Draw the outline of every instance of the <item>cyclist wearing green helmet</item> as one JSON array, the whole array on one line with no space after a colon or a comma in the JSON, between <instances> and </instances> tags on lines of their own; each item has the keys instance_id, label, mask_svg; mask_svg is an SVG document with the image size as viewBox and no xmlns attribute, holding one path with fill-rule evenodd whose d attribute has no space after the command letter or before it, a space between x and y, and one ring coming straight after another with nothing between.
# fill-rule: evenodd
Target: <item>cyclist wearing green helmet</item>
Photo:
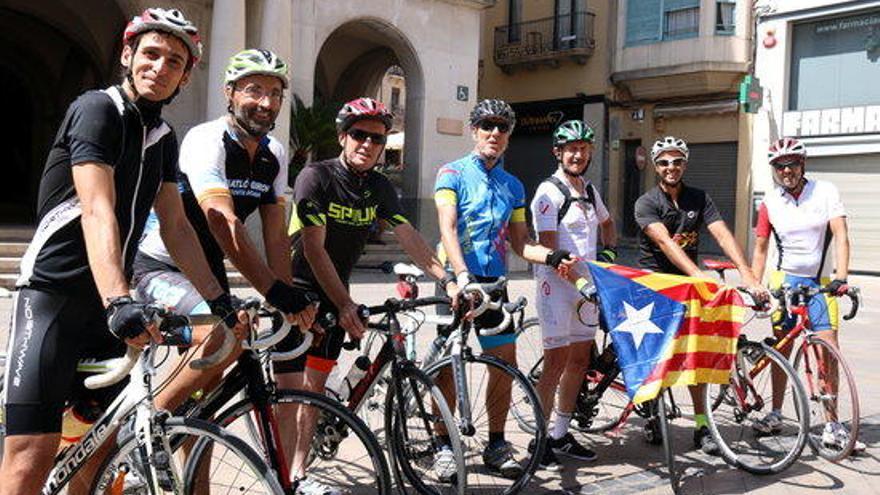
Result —
<instances>
[{"instance_id":1,"label":"cyclist wearing green helmet","mask_svg":"<svg viewBox=\"0 0 880 495\"><path fill-rule=\"evenodd\" d=\"M556 398L556 417L551 429L549 445L541 464L548 469L558 464L556 453L589 461L596 458L595 452L579 444L568 430L584 371L587 367L598 322L598 314L594 304L588 303L578 306L581 299L577 289L554 270L536 265L537 312L540 320L544 350L544 368L536 388L542 402L545 416L549 419ZM593 185L583 177L590 164L593 150L594 131L582 120L569 120L559 125L553 133L553 152L559 164L555 173L539 185L531 205L532 216L540 244L552 250L563 250L583 259L597 260L597 241L600 236L605 247L598 255L600 261L612 262L616 257L617 238L614 223Z\"/></svg>"},{"instance_id":2,"label":"cyclist wearing green helmet","mask_svg":"<svg viewBox=\"0 0 880 495\"><path fill-rule=\"evenodd\" d=\"M279 141L267 133L273 126L283 100L283 91L287 84L287 66L272 52L265 50L245 50L232 57L227 68L224 89L229 105L229 114L191 128L182 141L179 160L179 185L188 220L194 228L211 269L223 287L229 289L223 258L228 258L257 291L295 323L310 327L315 311L303 289L293 287L285 223L285 193L288 187L286 150ZM183 314L198 314L206 311L205 303L190 281L180 271L162 241L158 221L151 215L139 247L134 266L135 293L139 300L174 307ZM196 389L222 374L223 366L217 366L208 371L197 371L185 366L181 373L157 398L156 405L172 410ZM261 215L266 262L243 226L246 219L256 211ZM210 355L212 343L218 344L223 339L211 339L203 352Z\"/></svg>"}]
</instances>

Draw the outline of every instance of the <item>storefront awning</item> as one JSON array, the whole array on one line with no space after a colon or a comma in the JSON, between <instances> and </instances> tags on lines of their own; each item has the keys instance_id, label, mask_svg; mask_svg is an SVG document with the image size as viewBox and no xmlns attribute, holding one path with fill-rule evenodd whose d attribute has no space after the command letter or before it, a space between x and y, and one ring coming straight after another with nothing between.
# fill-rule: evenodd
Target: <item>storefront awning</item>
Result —
<instances>
[{"instance_id":1,"label":"storefront awning","mask_svg":"<svg viewBox=\"0 0 880 495\"><path fill-rule=\"evenodd\" d=\"M674 117L700 115L735 113L738 111L739 105L737 100L726 100L704 103L677 105L659 105L654 108L654 117Z\"/></svg>"}]
</instances>

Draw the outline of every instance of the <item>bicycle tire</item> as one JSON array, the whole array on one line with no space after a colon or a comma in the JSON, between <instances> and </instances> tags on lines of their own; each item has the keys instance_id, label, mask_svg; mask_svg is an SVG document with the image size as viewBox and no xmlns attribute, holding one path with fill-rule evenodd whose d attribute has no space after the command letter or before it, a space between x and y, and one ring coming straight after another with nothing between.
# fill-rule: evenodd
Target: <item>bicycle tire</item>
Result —
<instances>
[{"instance_id":1,"label":"bicycle tire","mask_svg":"<svg viewBox=\"0 0 880 495\"><path fill-rule=\"evenodd\" d=\"M765 344L747 341L739 344L729 382L722 385L708 384L704 400L710 431L720 449L722 458L730 465L754 474L778 474L786 469L799 458L806 444L809 418L807 398L802 384L791 365L779 352ZM754 422L769 411L772 398L772 388L766 393L762 385L770 385L771 370L775 364L787 375L788 382L782 413L785 421L776 435L758 435L753 428ZM756 408L743 411L737 396L747 393L751 397L757 393ZM748 365L758 363L765 358L771 360L756 377L750 378Z\"/></svg>"},{"instance_id":2,"label":"bicycle tire","mask_svg":"<svg viewBox=\"0 0 880 495\"><path fill-rule=\"evenodd\" d=\"M537 469L547 443L546 425L537 393L531 383L523 373L506 362L493 356L481 355L466 355L461 357L466 368L465 375L467 379L472 411L472 421L477 433L462 436L463 449L470 454L465 458L468 477L467 485L474 488L478 493L507 495L517 493L526 486ZM482 469L482 461L480 468L476 468L475 463L468 462L473 456L482 453L488 442L488 412L485 408L480 413L480 406L484 407L488 400L479 394L485 389L488 378L488 370L493 368L511 378L511 406L508 421L513 417L515 424L527 423L530 428L520 428L521 434L509 427L505 428L506 438L513 446L515 452L526 456L521 464L524 473L516 480L508 480ZM432 365L425 371L430 378L435 379L445 367L452 376L452 359L448 356ZM481 374L475 366L482 366L486 369ZM536 447L528 451L532 440ZM530 418L524 419L527 409L529 413ZM519 413L519 417L513 413L516 408ZM476 380L481 383L475 386Z\"/></svg>"},{"instance_id":3,"label":"bicycle tire","mask_svg":"<svg viewBox=\"0 0 880 495\"><path fill-rule=\"evenodd\" d=\"M269 400L274 407L280 404L298 404L316 408L318 420L312 442L312 451L307 474L329 485L347 490L351 493L391 495L392 491L390 470L381 448L374 435L363 421L338 402L323 395L303 390L276 390ZM246 435L239 435L268 462L266 451L259 436L258 428L238 421L250 421L254 405L249 399L243 399L219 412L214 422L225 428L232 428L234 432L244 427L250 432ZM190 464L193 468L204 452L204 444L194 446L191 457L196 461ZM334 472L345 473L345 482L329 475ZM368 470L356 471L354 466L362 466L367 458ZM344 449L344 457L339 456ZM329 462L339 460L338 464ZM360 443L360 447L351 441Z\"/></svg>"},{"instance_id":4,"label":"bicycle tire","mask_svg":"<svg viewBox=\"0 0 880 495\"><path fill-rule=\"evenodd\" d=\"M664 453L664 458L670 477L670 484L674 493L678 495L680 488L680 478L676 468L675 455L672 446L672 440L669 431L669 417L666 406L665 390L661 392L657 399L657 415Z\"/></svg>"},{"instance_id":5,"label":"bicycle tire","mask_svg":"<svg viewBox=\"0 0 880 495\"><path fill-rule=\"evenodd\" d=\"M385 415L385 427L387 440L394 464L394 474L401 492L405 493L407 484L420 494L445 495L449 494L464 495L466 486L466 476L462 444L455 419L441 391L425 373L411 365L396 365L386 394ZM439 451L440 445L433 431L427 432L431 425L442 421L448 434L451 449L456 463L453 483L440 480L431 470L435 454ZM431 404L424 400L429 395ZM436 417L432 405L436 405ZM420 438L415 437L421 432Z\"/></svg>"},{"instance_id":6,"label":"bicycle tire","mask_svg":"<svg viewBox=\"0 0 880 495\"><path fill-rule=\"evenodd\" d=\"M221 445L225 450L225 454L219 457L217 465L211 464L210 483L210 493L247 493L258 494L262 493L283 495L283 491L274 474L259 455L248 446L245 442L214 424L193 418L172 417L165 421L164 426L167 439L176 439L175 445L180 445L191 440L181 441L182 437L188 436L195 437L196 442L210 442L214 453ZM144 462L135 458L139 441L130 423L121 429L117 437L117 442L103 463L89 493L104 494L113 484L120 489L125 485L125 493L153 493L145 484L137 488L138 481L143 482L144 475L137 476L137 465ZM185 465L183 470L176 470L178 476L183 475L184 493L193 494L196 487L187 480ZM228 472L235 456L241 464L233 476ZM198 485L199 493L204 493L205 483ZM168 493L180 493L173 487L168 487ZM175 456L173 452L167 453L173 462Z\"/></svg>"},{"instance_id":7,"label":"bicycle tire","mask_svg":"<svg viewBox=\"0 0 880 495\"><path fill-rule=\"evenodd\" d=\"M859 397L854 377L841 352L829 342L813 335L807 335L798 350L793 361L793 367L805 386L809 402L809 421L810 429L808 440L812 450L828 461L837 462L846 458L851 454L859 435L860 425ZM820 349L836 362L846 380L845 389L839 379L842 374L838 373L838 391L832 400L829 394L821 392L821 384L826 380L818 373L808 372L807 361L804 356L804 352L810 352L812 347L811 355L815 364ZM849 429L848 441L842 448L833 448L824 444L822 437L827 420L826 407L822 402L834 400L834 414L836 421ZM850 400L849 408L843 407L841 397L848 393Z\"/></svg>"}]
</instances>

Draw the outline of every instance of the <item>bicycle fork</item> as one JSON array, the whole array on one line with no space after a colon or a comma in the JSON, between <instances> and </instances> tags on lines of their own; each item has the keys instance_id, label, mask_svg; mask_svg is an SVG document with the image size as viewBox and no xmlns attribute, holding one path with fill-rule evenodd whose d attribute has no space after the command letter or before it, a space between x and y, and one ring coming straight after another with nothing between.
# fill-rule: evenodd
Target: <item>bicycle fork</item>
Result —
<instances>
[{"instance_id":1,"label":"bicycle fork","mask_svg":"<svg viewBox=\"0 0 880 495\"><path fill-rule=\"evenodd\" d=\"M466 436L473 436L476 431L473 424L469 394L468 394L462 349L461 339L456 339L453 343L450 356L453 375L454 384L456 392L459 414L459 428L462 434Z\"/></svg>"}]
</instances>

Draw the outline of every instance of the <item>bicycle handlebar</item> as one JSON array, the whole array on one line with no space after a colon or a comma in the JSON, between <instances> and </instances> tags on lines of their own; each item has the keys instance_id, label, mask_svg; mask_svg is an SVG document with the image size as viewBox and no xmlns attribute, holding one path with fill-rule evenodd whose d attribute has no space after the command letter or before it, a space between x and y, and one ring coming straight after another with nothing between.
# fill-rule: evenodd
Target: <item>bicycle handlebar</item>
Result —
<instances>
[{"instance_id":1,"label":"bicycle handlebar","mask_svg":"<svg viewBox=\"0 0 880 495\"><path fill-rule=\"evenodd\" d=\"M272 351L270 354L270 360L275 361L285 361L295 359L307 351L311 346L314 339L314 335L312 331L301 332L302 341L292 350L280 352L278 351ZM327 313L317 318L315 324L319 325L323 328L328 329L336 325L336 317L331 313ZM280 316L282 321L281 325L290 328L290 325L281 314L276 314L272 317L276 317ZM274 346L282 340L278 339L270 345Z\"/></svg>"},{"instance_id":2,"label":"bicycle handlebar","mask_svg":"<svg viewBox=\"0 0 880 495\"><path fill-rule=\"evenodd\" d=\"M832 294L830 290L826 287L817 288L803 285L799 285L794 287L785 283L782 287L770 291L771 295L787 308L794 306L794 299L798 296L809 298L819 294ZM848 286L847 291L843 294L850 299L851 303L850 311L842 318L847 321L855 317L860 307L861 295L859 287L853 286Z\"/></svg>"}]
</instances>

